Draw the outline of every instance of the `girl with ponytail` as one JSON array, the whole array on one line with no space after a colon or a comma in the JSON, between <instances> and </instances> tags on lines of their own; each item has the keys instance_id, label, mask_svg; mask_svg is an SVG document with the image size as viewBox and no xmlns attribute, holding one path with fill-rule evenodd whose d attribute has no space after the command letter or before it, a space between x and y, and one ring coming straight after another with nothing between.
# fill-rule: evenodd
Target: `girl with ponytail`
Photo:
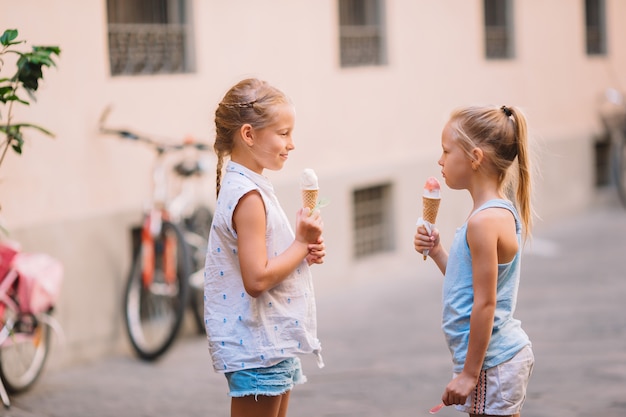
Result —
<instances>
[{"instance_id":1,"label":"girl with ponytail","mask_svg":"<svg viewBox=\"0 0 626 417\"><path fill-rule=\"evenodd\" d=\"M465 223L457 230L449 252L441 245L438 230L434 229L430 236L422 225L418 228L414 240L415 251L422 253L425 249L443 274L443 309L442 328L452 356L454 377L444 390L441 401L471 415L499 415L520 416L534 362L530 339L514 316L520 277L521 249L526 238L530 235L532 220L530 164L526 117L517 107L483 107L473 106L459 109L453 112L442 133L442 155L438 162L447 186L454 189L469 191L473 201L473 207Z\"/></svg>"}]
</instances>

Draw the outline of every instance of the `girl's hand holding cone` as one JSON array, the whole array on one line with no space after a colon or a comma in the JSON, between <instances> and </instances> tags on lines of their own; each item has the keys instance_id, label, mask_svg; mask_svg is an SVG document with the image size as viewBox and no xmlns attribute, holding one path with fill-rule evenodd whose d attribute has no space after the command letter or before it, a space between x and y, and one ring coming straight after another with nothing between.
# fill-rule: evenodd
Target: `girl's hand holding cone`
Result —
<instances>
[{"instance_id":1,"label":"girl's hand holding cone","mask_svg":"<svg viewBox=\"0 0 626 417\"><path fill-rule=\"evenodd\" d=\"M419 227L423 226L424 230L429 237L432 235L438 212L439 206L441 201L440 190L440 185L437 179L433 177L429 177L425 184L422 197L423 207L423 215L417 220L418 231L415 237L415 247L418 251L418 241ZM426 260L429 253L429 249L423 249L422 252L424 261Z\"/></svg>"}]
</instances>

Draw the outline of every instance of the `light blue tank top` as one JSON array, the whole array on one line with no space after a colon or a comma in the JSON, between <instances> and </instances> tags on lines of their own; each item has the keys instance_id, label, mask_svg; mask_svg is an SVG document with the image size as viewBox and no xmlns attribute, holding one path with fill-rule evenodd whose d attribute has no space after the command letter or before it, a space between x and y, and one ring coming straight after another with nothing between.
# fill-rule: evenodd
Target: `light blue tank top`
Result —
<instances>
[{"instance_id":1,"label":"light blue tank top","mask_svg":"<svg viewBox=\"0 0 626 417\"><path fill-rule=\"evenodd\" d=\"M474 296L472 276L472 260L467 238L467 222L457 229L450 251L443 286L443 307L442 328L453 359L453 371L458 373L463 370L468 347L471 314ZM525 346L531 344L527 335L522 329L520 321L513 318L516 305L520 275L521 239L521 223L516 209L509 200L495 199L487 202L471 215L488 208L497 207L509 210L514 215L519 246L518 252L510 263L498 265L497 292L497 300L493 328L482 369L488 369L507 361Z\"/></svg>"}]
</instances>

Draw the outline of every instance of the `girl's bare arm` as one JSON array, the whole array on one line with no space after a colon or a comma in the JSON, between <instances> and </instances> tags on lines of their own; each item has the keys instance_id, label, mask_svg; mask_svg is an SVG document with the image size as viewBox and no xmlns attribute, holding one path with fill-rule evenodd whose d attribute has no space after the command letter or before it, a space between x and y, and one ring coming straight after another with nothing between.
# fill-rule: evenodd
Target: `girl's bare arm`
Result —
<instances>
[{"instance_id":1,"label":"girl's bare arm","mask_svg":"<svg viewBox=\"0 0 626 417\"><path fill-rule=\"evenodd\" d=\"M284 280L302 261L309 253L309 244L317 242L321 235L322 229L321 217L317 212L310 215L308 210L300 210L297 215L296 236L293 243L282 253L275 257L268 259L266 247L266 218L265 208L262 198L258 192L254 191L245 195L240 199L233 215L233 225L238 235L238 254L245 291L253 297L257 297L263 292L274 287Z\"/></svg>"},{"instance_id":2,"label":"girl's bare arm","mask_svg":"<svg viewBox=\"0 0 626 417\"><path fill-rule=\"evenodd\" d=\"M468 223L467 240L471 251L474 295L474 302L470 318L470 330L467 355L463 370L460 375L449 383L442 398L443 402L447 404L462 404L474 388L478 380L492 332L496 301L496 293L498 266L497 249L500 231L497 225L489 219L488 213L482 212L472 217Z\"/></svg>"},{"instance_id":3,"label":"girl's bare arm","mask_svg":"<svg viewBox=\"0 0 626 417\"><path fill-rule=\"evenodd\" d=\"M474 302L470 320L470 331L468 351L464 371L477 379L479 375L490 339L492 330L495 311L498 268L498 243L501 232L499 227L490 218L490 214L487 210L475 215L468 224L467 238L472 258L472 266L474 297Z\"/></svg>"}]
</instances>

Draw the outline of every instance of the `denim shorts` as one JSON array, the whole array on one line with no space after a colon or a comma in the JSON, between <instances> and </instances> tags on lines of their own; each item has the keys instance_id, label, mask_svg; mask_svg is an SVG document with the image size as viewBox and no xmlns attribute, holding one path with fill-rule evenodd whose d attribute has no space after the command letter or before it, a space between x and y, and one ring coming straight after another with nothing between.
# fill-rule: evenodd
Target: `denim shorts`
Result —
<instances>
[{"instance_id":1,"label":"denim shorts","mask_svg":"<svg viewBox=\"0 0 626 417\"><path fill-rule=\"evenodd\" d=\"M468 397L464 405L457 405L456 409L463 412L474 414L501 415L511 415L520 413L526 397L526 390L534 364L534 356L530 346L525 346L513 358L499 365L480 372L478 384Z\"/></svg>"},{"instance_id":2,"label":"denim shorts","mask_svg":"<svg viewBox=\"0 0 626 417\"><path fill-rule=\"evenodd\" d=\"M227 379L229 387L229 396L234 397L242 397L251 395L274 396L281 395L291 390L295 384L300 384L306 382L306 378L302 372L300 357L294 357L282 361L277 364L270 367L249 369L227 373L225 375Z\"/></svg>"}]
</instances>

